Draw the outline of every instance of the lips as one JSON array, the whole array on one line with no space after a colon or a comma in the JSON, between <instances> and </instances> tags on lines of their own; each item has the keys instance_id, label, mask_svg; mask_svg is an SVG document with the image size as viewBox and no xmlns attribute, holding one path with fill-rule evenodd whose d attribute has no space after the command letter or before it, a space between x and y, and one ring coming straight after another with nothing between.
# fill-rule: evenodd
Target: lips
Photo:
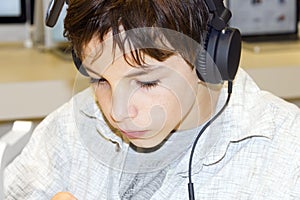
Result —
<instances>
[{"instance_id":1,"label":"lips","mask_svg":"<svg viewBox=\"0 0 300 200\"><path fill-rule=\"evenodd\" d=\"M144 135L145 135L147 131L129 131L121 130L122 134L123 134L129 138L130 139L140 138Z\"/></svg>"}]
</instances>

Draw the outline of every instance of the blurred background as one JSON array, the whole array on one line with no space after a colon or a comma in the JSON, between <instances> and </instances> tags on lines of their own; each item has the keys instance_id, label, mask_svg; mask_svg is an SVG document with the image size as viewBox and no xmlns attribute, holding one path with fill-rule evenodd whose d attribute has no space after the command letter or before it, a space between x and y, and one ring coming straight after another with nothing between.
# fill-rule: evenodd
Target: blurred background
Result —
<instances>
[{"instance_id":1,"label":"blurred background","mask_svg":"<svg viewBox=\"0 0 300 200\"><path fill-rule=\"evenodd\" d=\"M78 74L74 66L71 58L69 45L67 41L63 36L63 21L66 10L66 5L64 8L56 26L53 28L46 27L44 23L47 10L50 0L0 0L0 92L1 96L0 101L0 136L10 130L15 120L28 120L33 121L36 126L45 116L65 102L69 100L73 94L88 86L88 81Z\"/></svg>"},{"instance_id":2,"label":"blurred background","mask_svg":"<svg viewBox=\"0 0 300 200\"><path fill-rule=\"evenodd\" d=\"M65 6L56 26L52 29L45 27L44 21L49 0L0 0L0 123L0 135L11 129L14 120L30 120L37 123L52 111L68 100L75 93L88 85L87 80L78 76L70 56L69 44L63 36L63 21L66 9ZM241 61L241 65L253 78L261 88L300 106L300 53L299 30L300 0L225 0L226 5L231 9L233 15L230 25L240 29L243 37L243 47Z\"/></svg>"}]
</instances>

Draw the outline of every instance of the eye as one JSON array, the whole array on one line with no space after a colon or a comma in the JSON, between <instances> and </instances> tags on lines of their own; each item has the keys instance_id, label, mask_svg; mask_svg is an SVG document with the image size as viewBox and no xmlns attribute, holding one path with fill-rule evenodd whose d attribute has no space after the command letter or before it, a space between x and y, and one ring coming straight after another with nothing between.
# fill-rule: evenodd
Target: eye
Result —
<instances>
[{"instance_id":1,"label":"eye","mask_svg":"<svg viewBox=\"0 0 300 200\"><path fill-rule=\"evenodd\" d=\"M154 80L156 81L149 81L145 82L141 81L137 81L137 83L141 88L146 89L151 89L159 85L160 81L158 80Z\"/></svg>"},{"instance_id":2,"label":"eye","mask_svg":"<svg viewBox=\"0 0 300 200\"><path fill-rule=\"evenodd\" d=\"M99 85L107 83L106 79L102 78L96 78L90 77L90 83L93 84L98 84Z\"/></svg>"}]
</instances>

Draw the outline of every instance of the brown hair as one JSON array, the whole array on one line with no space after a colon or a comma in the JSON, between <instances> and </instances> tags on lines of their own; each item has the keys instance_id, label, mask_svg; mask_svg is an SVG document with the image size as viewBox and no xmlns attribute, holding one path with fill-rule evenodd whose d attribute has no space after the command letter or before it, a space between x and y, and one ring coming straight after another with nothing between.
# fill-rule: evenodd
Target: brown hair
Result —
<instances>
[{"instance_id":1,"label":"brown hair","mask_svg":"<svg viewBox=\"0 0 300 200\"><path fill-rule=\"evenodd\" d=\"M101 43L106 34L111 31L114 36L114 49L116 44L123 51L123 55L126 57L124 50L124 42L121 38L117 36L120 31L120 25L126 31L138 28L151 27L163 28L167 30L172 30L185 35L202 45L207 30L208 12L203 0L70 0L69 5L64 23L65 29L64 34L71 42L73 49L81 59L83 55L82 48L90 42L93 37L97 37ZM180 48L177 39L166 33L161 32L149 35L130 35L125 39L133 45L131 54L135 62L139 65L143 60L142 54L148 55L160 61L163 61L174 53L171 49L168 51L160 49L150 48L138 49L136 46L145 42L149 36L148 42L154 42L163 35L164 39L175 48ZM186 50L190 49L186 46Z\"/></svg>"}]
</instances>

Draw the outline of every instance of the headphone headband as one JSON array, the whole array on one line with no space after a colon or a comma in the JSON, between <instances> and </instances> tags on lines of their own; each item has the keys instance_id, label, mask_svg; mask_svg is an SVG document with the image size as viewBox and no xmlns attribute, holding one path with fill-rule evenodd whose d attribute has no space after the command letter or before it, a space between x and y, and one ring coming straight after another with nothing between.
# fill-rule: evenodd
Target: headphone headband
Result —
<instances>
[{"instance_id":1,"label":"headphone headband","mask_svg":"<svg viewBox=\"0 0 300 200\"><path fill-rule=\"evenodd\" d=\"M54 27L57 22L58 19L65 2L65 0L51 0L50 4L49 4L47 12L45 21L46 25L50 27Z\"/></svg>"},{"instance_id":2,"label":"headphone headband","mask_svg":"<svg viewBox=\"0 0 300 200\"><path fill-rule=\"evenodd\" d=\"M204 43L204 49L199 52L194 64L197 72L198 78L205 82L216 84L224 81L233 80L238 69L240 59L241 47L241 35L238 29L228 27L228 22L233 14L224 6L223 0L204 0L207 7L212 16L209 22L209 31L206 39ZM69 3L68 0L51 0L46 17L46 25L52 27L56 24L58 18L64 4ZM72 55L75 65L81 74L88 75L85 70L81 65L81 60L76 55L74 51L72 51Z\"/></svg>"},{"instance_id":3,"label":"headphone headband","mask_svg":"<svg viewBox=\"0 0 300 200\"><path fill-rule=\"evenodd\" d=\"M210 22L210 25L215 29L219 31L225 28L232 15L230 11L224 6L223 1L224 0L205 0L205 2L209 10L209 12L213 14L213 16Z\"/></svg>"},{"instance_id":4,"label":"headphone headband","mask_svg":"<svg viewBox=\"0 0 300 200\"><path fill-rule=\"evenodd\" d=\"M210 25L215 29L220 31L221 30L225 28L228 22L232 15L230 11L224 5L223 0L204 0L209 10L209 12L213 14L213 18L210 21ZM69 0L51 0L48 9L45 21L47 26L52 27L56 24L61 11L64 4L65 3L69 4Z\"/></svg>"}]
</instances>

